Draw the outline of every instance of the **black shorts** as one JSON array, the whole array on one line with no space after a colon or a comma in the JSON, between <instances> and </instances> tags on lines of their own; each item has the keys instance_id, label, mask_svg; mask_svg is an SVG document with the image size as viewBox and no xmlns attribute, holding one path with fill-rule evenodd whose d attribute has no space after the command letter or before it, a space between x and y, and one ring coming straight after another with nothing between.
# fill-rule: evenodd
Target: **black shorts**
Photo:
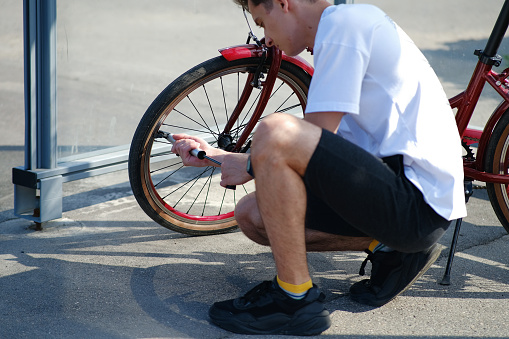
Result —
<instances>
[{"instance_id":1,"label":"black shorts","mask_svg":"<svg viewBox=\"0 0 509 339\"><path fill-rule=\"evenodd\" d=\"M307 193L306 227L312 229L333 234L356 237L372 237L391 248L404 252L418 252L430 247L444 234L451 222L438 215L425 201L421 192L404 176L403 155L396 155L381 159L376 157L341 137L324 129L319 143L309 163L304 177Z\"/></svg>"}]
</instances>

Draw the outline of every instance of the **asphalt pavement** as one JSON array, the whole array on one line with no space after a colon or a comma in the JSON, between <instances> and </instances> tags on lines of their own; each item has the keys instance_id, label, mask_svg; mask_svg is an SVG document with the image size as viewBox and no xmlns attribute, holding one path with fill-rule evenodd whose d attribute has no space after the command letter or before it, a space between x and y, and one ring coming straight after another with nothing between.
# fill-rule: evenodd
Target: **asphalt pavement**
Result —
<instances>
[{"instance_id":1,"label":"asphalt pavement","mask_svg":"<svg viewBox=\"0 0 509 339\"><path fill-rule=\"evenodd\" d=\"M0 15L0 216L0 338L236 338L245 337L221 330L209 323L207 312L213 302L241 295L260 281L274 278L275 268L269 249L252 243L240 232L214 236L192 237L170 231L156 224L143 213L132 194L126 170L64 184L63 218L43 224L43 231L35 231L32 222L14 217L10 168L23 165L23 89L21 4L20 0L3 0ZM452 234L452 227L440 242L445 248L437 263L402 296L380 308L367 307L350 301L348 287L362 278L357 273L366 254L354 252L309 253L309 265L314 281L327 296L326 305L332 315L332 327L321 336L336 338L509 338L509 236L495 216L482 183L476 183L474 194L467 205L468 217L464 219L452 272L451 286L437 284L443 275ZM217 55L217 48L243 42L244 31L231 29L242 22L241 13L228 1L187 0L168 3L151 1L151 11L133 11L130 18L142 27L147 22L166 24L190 25L184 29L160 33L173 45L158 47L157 58L144 65L145 50L125 52L127 60L111 62L106 58L95 74L87 74L86 64L93 68L97 61L94 57L79 59L82 68L74 71L62 59L63 68L68 70L61 82L64 97L61 102L62 124L71 130L87 119L103 118L107 129L118 128L117 140L102 139L99 132L90 137L63 134L61 141L72 150L77 139L80 146L120 144L131 135L137 121L150 102L171 79L200 61ZM473 0L428 1L403 5L397 0L382 0L375 2L403 27L422 49L439 75L448 95L458 92L466 83L475 59L470 58L473 49L483 47L502 1L490 0L481 3ZM98 29L89 23L95 13L99 18L128 21L129 6L135 6L137 1L118 1L83 9L93 3L65 0L62 11L72 19L59 17L66 24L59 29L70 37L79 32L79 24L89 24L90 31ZM496 96L486 93L480 105L481 113L473 123L482 125L496 105ZM69 39L68 61L88 51L80 50L79 40ZM136 62L135 75L124 73L130 62ZM118 72L118 76L99 76L110 69ZM111 118L119 111L125 112L125 119ZM114 94L108 98L104 94L109 87ZM91 35L82 37L87 41L97 39ZM119 48L104 43L101 47L115 49ZM123 4L120 12L112 3ZM174 59L184 52L187 58ZM148 40L145 47L158 41ZM501 54L508 49L505 41ZM201 35L208 26L207 37Z\"/></svg>"}]
</instances>

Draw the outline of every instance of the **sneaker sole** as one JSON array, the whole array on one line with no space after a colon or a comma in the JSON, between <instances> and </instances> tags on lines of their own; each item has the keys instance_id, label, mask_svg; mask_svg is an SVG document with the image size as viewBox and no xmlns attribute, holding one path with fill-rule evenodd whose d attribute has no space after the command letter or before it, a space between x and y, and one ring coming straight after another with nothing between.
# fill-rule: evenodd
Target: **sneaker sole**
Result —
<instances>
[{"instance_id":1,"label":"sneaker sole","mask_svg":"<svg viewBox=\"0 0 509 339\"><path fill-rule=\"evenodd\" d=\"M331 322L328 311L324 308L322 304L311 304L296 312L292 317L282 313L273 314L269 316L255 318L248 314L239 314L235 315L229 314L229 317L216 317L212 307L208 315L214 324L224 329L235 333L244 334L254 334L267 335L271 334L298 335L310 336L319 334L326 330L331 326Z\"/></svg>"},{"instance_id":2,"label":"sneaker sole","mask_svg":"<svg viewBox=\"0 0 509 339\"><path fill-rule=\"evenodd\" d=\"M437 244L430 248L430 254L424 266L410 282L400 291L393 296L387 299L381 299L379 300L373 299L373 294L369 293L357 294L350 294L351 299L359 303L371 306L378 307L382 306L388 303L394 299L398 296L406 291L430 268L432 264L436 262L442 251L441 245Z\"/></svg>"}]
</instances>

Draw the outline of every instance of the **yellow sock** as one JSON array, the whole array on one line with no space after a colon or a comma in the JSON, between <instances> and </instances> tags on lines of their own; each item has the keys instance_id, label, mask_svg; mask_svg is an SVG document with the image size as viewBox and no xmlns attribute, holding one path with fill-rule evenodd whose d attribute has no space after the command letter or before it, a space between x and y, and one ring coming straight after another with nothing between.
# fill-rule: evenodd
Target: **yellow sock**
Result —
<instances>
[{"instance_id":1,"label":"yellow sock","mask_svg":"<svg viewBox=\"0 0 509 339\"><path fill-rule=\"evenodd\" d=\"M372 253L379 252L377 251L384 252L392 252L393 250L393 249L383 244L376 240L373 240L370 244L368 248L368 250Z\"/></svg>"},{"instance_id":2,"label":"yellow sock","mask_svg":"<svg viewBox=\"0 0 509 339\"><path fill-rule=\"evenodd\" d=\"M370 244L368 248L368 249L370 252L374 252L374 250L379 243L380 245L380 242L376 240L373 240Z\"/></svg>"},{"instance_id":3,"label":"yellow sock","mask_svg":"<svg viewBox=\"0 0 509 339\"><path fill-rule=\"evenodd\" d=\"M308 281L302 284L296 285L284 282L277 276L277 280L278 284L282 290L286 292L291 298L299 300L299 299L303 299L307 293L308 290L313 287L312 281L311 279Z\"/></svg>"}]
</instances>

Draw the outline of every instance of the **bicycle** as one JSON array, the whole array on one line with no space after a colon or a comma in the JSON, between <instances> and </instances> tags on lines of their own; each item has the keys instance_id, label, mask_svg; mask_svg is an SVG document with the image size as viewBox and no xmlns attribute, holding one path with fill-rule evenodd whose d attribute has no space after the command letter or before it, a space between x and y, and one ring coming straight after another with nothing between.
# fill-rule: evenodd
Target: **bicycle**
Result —
<instances>
[{"instance_id":1,"label":"bicycle","mask_svg":"<svg viewBox=\"0 0 509 339\"><path fill-rule=\"evenodd\" d=\"M219 185L220 169L214 167L198 168L183 167L180 158L170 152L171 145L164 136L168 133L192 133L227 151L236 152L248 152L251 138L258 121L271 112L284 112L302 117L306 104L307 94L313 71L312 66L300 57L289 57L274 47L268 48L256 38L250 27L249 39L245 44L219 50L221 55L194 67L180 76L163 90L149 107L140 122L132 140L129 158L129 178L134 195L142 209L155 221L165 227L178 232L193 235L219 234L231 231L237 227L233 212L236 202L243 196L254 190L254 185L251 181L235 190L228 190ZM473 179L486 182L489 199L503 227L509 232L509 80L509 68L497 74L492 68L500 65L501 59L497 52L509 24L509 0L505 0L503 6L485 49L474 52L480 58L471 79L465 91L450 99L451 108L457 109L456 120L466 154L464 158L466 197L470 194ZM495 110L483 130L475 130L467 127L485 83L489 84L502 96L502 102ZM459 232L460 219L455 229ZM477 145L477 154L472 150ZM256 42L250 45L250 38ZM454 244L457 238L455 231Z\"/></svg>"}]
</instances>

